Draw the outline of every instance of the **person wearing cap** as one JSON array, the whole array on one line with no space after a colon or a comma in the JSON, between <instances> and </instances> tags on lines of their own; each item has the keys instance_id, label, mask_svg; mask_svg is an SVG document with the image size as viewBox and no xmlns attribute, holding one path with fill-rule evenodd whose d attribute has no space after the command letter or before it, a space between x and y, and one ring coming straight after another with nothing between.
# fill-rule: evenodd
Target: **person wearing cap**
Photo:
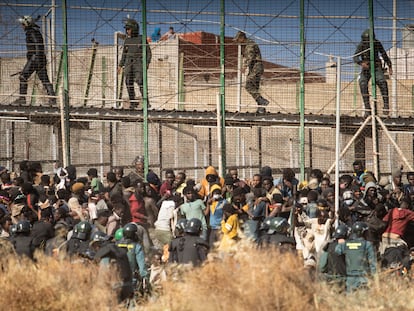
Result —
<instances>
[{"instance_id":1,"label":"person wearing cap","mask_svg":"<svg viewBox=\"0 0 414 311\"><path fill-rule=\"evenodd\" d=\"M27 103L25 97L27 95L28 85L28 81L31 75L35 72L41 81L49 97L49 105L56 105L55 93L49 79L47 71L47 63L43 38L38 25L36 25L35 20L30 16L25 16L17 20L22 26L25 32L26 38L26 44L27 50L26 57L27 61L19 76L20 83L19 92L20 96L13 104L23 105Z\"/></svg>"},{"instance_id":2,"label":"person wearing cap","mask_svg":"<svg viewBox=\"0 0 414 311\"><path fill-rule=\"evenodd\" d=\"M124 44L122 55L118 67L118 73L121 73L124 69L125 80L130 102L130 108L133 109L139 107L135 96L134 83L138 84L142 97L143 95L143 52L142 37L139 33L139 25L136 20L128 18L124 21L125 26L124 26L127 35ZM146 69L148 69L152 56L149 44L147 42L146 47Z\"/></svg>"},{"instance_id":3,"label":"person wearing cap","mask_svg":"<svg viewBox=\"0 0 414 311\"><path fill-rule=\"evenodd\" d=\"M267 99L263 98L259 91L261 78L264 72L264 70L261 53L259 46L252 40L248 38L244 32L238 31L233 40L238 44L242 45L242 55L244 60L243 65L243 70L248 69L248 73L246 79L245 89L255 100L258 106L266 106L270 103Z\"/></svg>"}]
</instances>

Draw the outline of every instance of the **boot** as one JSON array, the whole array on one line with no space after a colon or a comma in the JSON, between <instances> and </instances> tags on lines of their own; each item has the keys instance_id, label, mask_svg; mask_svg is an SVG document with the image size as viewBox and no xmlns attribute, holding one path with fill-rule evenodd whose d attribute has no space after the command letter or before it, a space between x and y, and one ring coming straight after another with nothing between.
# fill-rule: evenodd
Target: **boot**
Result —
<instances>
[{"instance_id":1,"label":"boot","mask_svg":"<svg viewBox=\"0 0 414 311\"><path fill-rule=\"evenodd\" d=\"M259 96L256 100L257 104L260 106L267 106L269 103L269 101L261 96Z\"/></svg>"},{"instance_id":2,"label":"boot","mask_svg":"<svg viewBox=\"0 0 414 311\"><path fill-rule=\"evenodd\" d=\"M256 111L257 114L262 114L266 113L266 109L263 107L258 107Z\"/></svg>"},{"instance_id":3,"label":"boot","mask_svg":"<svg viewBox=\"0 0 414 311\"><path fill-rule=\"evenodd\" d=\"M130 109L137 109L139 104L139 101L134 99L135 100L130 100Z\"/></svg>"},{"instance_id":4,"label":"boot","mask_svg":"<svg viewBox=\"0 0 414 311\"><path fill-rule=\"evenodd\" d=\"M389 115L389 105L388 103L384 103L383 112L384 115Z\"/></svg>"},{"instance_id":5,"label":"boot","mask_svg":"<svg viewBox=\"0 0 414 311\"><path fill-rule=\"evenodd\" d=\"M26 101L25 97L19 97L19 98L12 102L11 105L13 106L17 106L26 105Z\"/></svg>"},{"instance_id":6,"label":"boot","mask_svg":"<svg viewBox=\"0 0 414 311\"><path fill-rule=\"evenodd\" d=\"M50 84L46 84L45 87L48 95L51 96L55 96L55 92L54 92L52 84L48 83ZM55 107L56 103L56 98L52 97L54 98L49 98L48 101L49 105L54 105Z\"/></svg>"},{"instance_id":7,"label":"boot","mask_svg":"<svg viewBox=\"0 0 414 311\"><path fill-rule=\"evenodd\" d=\"M56 98L49 98L49 105L52 106L56 106L57 104Z\"/></svg>"}]
</instances>

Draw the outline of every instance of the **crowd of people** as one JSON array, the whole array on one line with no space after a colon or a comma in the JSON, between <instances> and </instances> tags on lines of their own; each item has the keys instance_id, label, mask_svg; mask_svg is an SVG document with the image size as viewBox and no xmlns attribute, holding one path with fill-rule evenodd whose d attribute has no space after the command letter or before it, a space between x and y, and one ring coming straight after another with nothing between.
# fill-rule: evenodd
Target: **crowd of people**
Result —
<instances>
[{"instance_id":1,"label":"crowd of people","mask_svg":"<svg viewBox=\"0 0 414 311\"><path fill-rule=\"evenodd\" d=\"M270 166L264 166L250 179L240 180L236 166L229 169L223 178L213 166L206 167L204 179L195 180L188 177L185 172L175 172L171 169L165 170L162 179L151 169L144 177L144 158L136 157L134 170L125 175L123 167L114 167L101 179L96 168L89 168L80 178L75 166L60 167L51 175L44 174L39 162L22 161L18 175L4 167L0 167L1 188L0 193L0 229L2 258L6 254L30 258L34 261L39 260L38 252L67 261L81 260L94 261L106 266L110 262L117 264L122 283L119 287L119 300L123 301L135 293L145 294L167 277L162 267L170 262L190 266L201 266L210 253L224 254L236 252L242 240L259 249L277 248L281 252L293 252L303 260L303 264L317 279L334 284L341 290L350 292L368 285L369 277L376 274L379 269L391 269L401 275L409 276L412 261L414 206L414 172L406 172L407 184L402 182L402 168L395 169L390 177L384 176L378 180L373 174L365 169L362 161L353 162L353 173L340 175L338 195L329 176L318 169L311 170L307 180L299 181L291 168L284 168L280 177L274 177ZM336 197L339 198L339 211L335 207Z\"/></svg>"}]
</instances>

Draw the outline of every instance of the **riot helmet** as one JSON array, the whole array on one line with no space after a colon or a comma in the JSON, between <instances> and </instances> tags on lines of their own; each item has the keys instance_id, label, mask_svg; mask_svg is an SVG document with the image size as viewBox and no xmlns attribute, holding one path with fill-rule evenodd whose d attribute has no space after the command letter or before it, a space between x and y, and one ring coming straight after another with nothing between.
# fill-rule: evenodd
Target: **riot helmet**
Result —
<instances>
[{"instance_id":1,"label":"riot helmet","mask_svg":"<svg viewBox=\"0 0 414 311\"><path fill-rule=\"evenodd\" d=\"M136 20L129 18L128 18L124 20L124 28L127 29L131 29L132 31L132 36L137 36L139 33L139 25Z\"/></svg>"},{"instance_id":2,"label":"riot helmet","mask_svg":"<svg viewBox=\"0 0 414 311\"><path fill-rule=\"evenodd\" d=\"M353 224L351 232L353 232L351 233L357 237L363 237L364 233L368 230L368 225L364 222L363 222L358 221Z\"/></svg>"},{"instance_id":3,"label":"riot helmet","mask_svg":"<svg viewBox=\"0 0 414 311\"><path fill-rule=\"evenodd\" d=\"M285 218L281 217L273 217L270 222L268 231L267 232L268 234L272 234L276 232L279 233L286 233L288 230L290 226L288 222Z\"/></svg>"},{"instance_id":4,"label":"riot helmet","mask_svg":"<svg viewBox=\"0 0 414 311\"><path fill-rule=\"evenodd\" d=\"M120 228L116 230L114 236L115 241L120 241L124 236L123 234L124 230L123 228Z\"/></svg>"},{"instance_id":5,"label":"riot helmet","mask_svg":"<svg viewBox=\"0 0 414 311\"><path fill-rule=\"evenodd\" d=\"M185 233L196 235L200 234L200 233L202 229L202 224L201 220L196 218L189 219L185 227Z\"/></svg>"},{"instance_id":6,"label":"riot helmet","mask_svg":"<svg viewBox=\"0 0 414 311\"><path fill-rule=\"evenodd\" d=\"M35 24L35 20L30 16L23 16L18 19L18 22L25 27L29 27L38 26Z\"/></svg>"},{"instance_id":7,"label":"riot helmet","mask_svg":"<svg viewBox=\"0 0 414 311\"><path fill-rule=\"evenodd\" d=\"M264 219L260 226L260 230L263 231L261 230L265 231L269 230L270 226L271 223L274 217L268 217Z\"/></svg>"},{"instance_id":8,"label":"riot helmet","mask_svg":"<svg viewBox=\"0 0 414 311\"><path fill-rule=\"evenodd\" d=\"M183 218L182 218L178 220L175 226L175 228L178 234L180 234L184 233L186 227L187 221L188 223L187 219Z\"/></svg>"},{"instance_id":9,"label":"riot helmet","mask_svg":"<svg viewBox=\"0 0 414 311\"><path fill-rule=\"evenodd\" d=\"M343 224L339 225L338 226L335 230L334 236L332 236L336 239L346 239L348 237L350 229L349 227Z\"/></svg>"},{"instance_id":10,"label":"riot helmet","mask_svg":"<svg viewBox=\"0 0 414 311\"><path fill-rule=\"evenodd\" d=\"M123 229L123 236L128 239L131 239L135 241L138 239L137 235L138 229L137 225L135 223L131 222L127 224L126 224Z\"/></svg>"},{"instance_id":11,"label":"riot helmet","mask_svg":"<svg viewBox=\"0 0 414 311\"><path fill-rule=\"evenodd\" d=\"M370 31L371 30L367 29L361 34L361 39L364 41L369 41L370 39ZM373 33L373 39L375 39L375 33Z\"/></svg>"},{"instance_id":12,"label":"riot helmet","mask_svg":"<svg viewBox=\"0 0 414 311\"><path fill-rule=\"evenodd\" d=\"M101 243L109 240L109 236L104 233L105 232L99 231L95 231L91 236L91 244L96 242Z\"/></svg>"},{"instance_id":13,"label":"riot helmet","mask_svg":"<svg viewBox=\"0 0 414 311\"><path fill-rule=\"evenodd\" d=\"M85 240L83 241L89 240L92 229L92 227L90 223L86 221L81 221L75 226L74 233L76 234L75 237L81 240Z\"/></svg>"},{"instance_id":14,"label":"riot helmet","mask_svg":"<svg viewBox=\"0 0 414 311\"><path fill-rule=\"evenodd\" d=\"M16 225L15 233L29 234L31 229L31 225L29 221L27 220L20 220Z\"/></svg>"}]
</instances>

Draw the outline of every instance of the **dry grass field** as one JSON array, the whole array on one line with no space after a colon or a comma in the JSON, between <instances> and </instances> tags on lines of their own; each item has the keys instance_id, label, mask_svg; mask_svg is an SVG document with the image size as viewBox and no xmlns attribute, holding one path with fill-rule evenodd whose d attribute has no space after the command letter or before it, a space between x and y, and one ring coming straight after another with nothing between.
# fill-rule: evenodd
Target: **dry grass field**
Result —
<instances>
[{"instance_id":1,"label":"dry grass field","mask_svg":"<svg viewBox=\"0 0 414 311\"><path fill-rule=\"evenodd\" d=\"M412 281L385 273L381 273L376 281L371 283L370 289L349 295L339 293L333 288L313 280L313 274L303 268L300 259L294 255L282 255L275 251L259 251L244 244L237 253L225 254L211 254L207 263L199 268L185 268L174 265L166 266L168 278L158 293L158 297L138 306L133 310L163 310L167 311L181 310L235 310L240 311L263 310L414 310L413 290ZM0 304L2 310L125 310L123 306L118 305L110 281L114 276L102 274L94 264L69 263L65 261L57 261L50 258L40 257L36 265L28 261L2 258L0 281L2 285Z\"/></svg>"}]
</instances>

